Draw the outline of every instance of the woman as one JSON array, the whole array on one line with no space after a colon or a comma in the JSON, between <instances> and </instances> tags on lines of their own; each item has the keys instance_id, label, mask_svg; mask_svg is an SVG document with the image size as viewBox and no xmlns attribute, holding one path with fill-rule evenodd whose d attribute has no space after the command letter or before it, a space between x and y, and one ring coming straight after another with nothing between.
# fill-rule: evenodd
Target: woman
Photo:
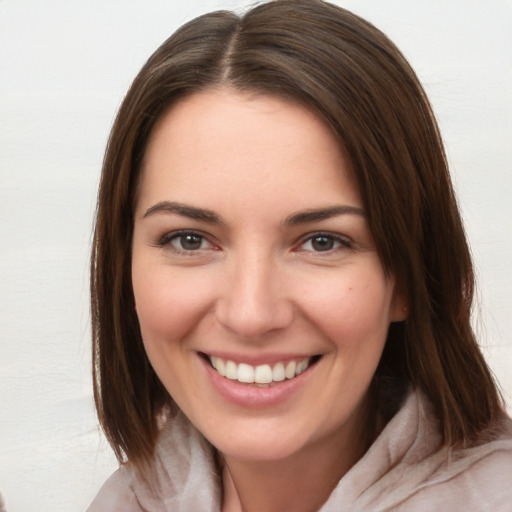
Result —
<instances>
[{"instance_id":1,"label":"woman","mask_svg":"<svg viewBox=\"0 0 512 512\"><path fill-rule=\"evenodd\" d=\"M92 264L92 301L95 397L100 422L122 466L106 483L91 506L90 511L250 510L454 510L464 497L466 510L508 510L512 501L512 429L469 323L474 284L471 262L436 122L418 79L396 47L377 29L349 12L318 0L281 0L256 7L240 18L228 12L211 13L186 24L158 49L137 76L120 109L107 148L100 188Z\"/></svg>"}]
</instances>

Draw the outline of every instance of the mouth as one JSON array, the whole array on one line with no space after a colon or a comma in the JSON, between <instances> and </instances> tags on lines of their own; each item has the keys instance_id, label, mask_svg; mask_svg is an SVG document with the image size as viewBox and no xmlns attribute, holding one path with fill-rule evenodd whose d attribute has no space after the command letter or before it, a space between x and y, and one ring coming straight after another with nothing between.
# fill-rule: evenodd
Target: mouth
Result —
<instances>
[{"instance_id":1,"label":"mouth","mask_svg":"<svg viewBox=\"0 0 512 512\"><path fill-rule=\"evenodd\" d=\"M319 361L322 356L320 355L278 362L271 364L263 364L255 366L243 362L237 363L231 360L206 354L201 354L209 363L212 368L221 376L233 381L243 384L266 388L274 386L297 377L303 373Z\"/></svg>"}]
</instances>

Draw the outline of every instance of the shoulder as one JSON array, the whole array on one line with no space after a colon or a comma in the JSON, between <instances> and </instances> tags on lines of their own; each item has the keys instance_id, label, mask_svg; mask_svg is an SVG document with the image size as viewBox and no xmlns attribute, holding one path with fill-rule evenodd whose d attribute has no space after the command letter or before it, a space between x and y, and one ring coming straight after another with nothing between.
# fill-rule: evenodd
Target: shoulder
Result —
<instances>
[{"instance_id":1,"label":"shoulder","mask_svg":"<svg viewBox=\"0 0 512 512\"><path fill-rule=\"evenodd\" d=\"M186 511L220 511L221 495L221 487L215 463L213 451L204 439L183 415L179 414L165 424L159 435L153 456L143 470L129 461L122 465L104 484L86 512L156 512L181 510Z\"/></svg>"},{"instance_id":2,"label":"shoulder","mask_svg":"<svg viewBox=\"0 0 512 512\"><path fill-rule=\"evenodd\" d=\"M364 456L341 480L322 511L339 511L348 500L350 509L367 512L430 512L434 510L463 510L467 512L511 512L512 494L512 422L507 418L484 434L479 445L463 449L451 448L442 444L438 423L429 401L419 392L411 392L396 415L392 418L379 437Z\"/></svg>"},{"instance_id":3,"label":"shoulder","mask_svg":"<svg viewBox=\"0 0 512 512\"><path fill-rule=\"evenodd\" d=\"M129 484L124 469L120 468L107 479L86 512L143 512Z\"/></svg>"},{"instance_id":4,"label":"shoulder","mask_svg":"<svg viewBox=\"0 0 512 512\"><path fill-rule=\"evenodd\" d=\"M410 498L403 503L397 510L404 511L418 511L435 509L440 510L454 510L463 507L466 512L488 511L497 512L510 512L512 500L512 438L509 434L500 438L477 447L452 454L428 480L424 482Z\"/></svg>"}]
</instances>

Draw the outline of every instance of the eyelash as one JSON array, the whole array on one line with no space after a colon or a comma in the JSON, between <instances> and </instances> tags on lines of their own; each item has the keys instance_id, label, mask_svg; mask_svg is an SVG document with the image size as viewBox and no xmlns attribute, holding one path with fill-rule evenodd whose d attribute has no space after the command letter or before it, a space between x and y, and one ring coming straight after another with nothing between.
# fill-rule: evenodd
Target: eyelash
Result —
<instances>
[{"instance_id":1,"label":"eyelash","mask_svg":"<svg viewBox=\"0 0 512 512\"><path fill-rule=\"evenodd\" d=\"M206 236L199 232L190 230L184 230L175 232L167 233L158 240L155 245L159 247L171 246L169 248L179 254L190 255L207 250L215 249L215 245L209 241ZM352 249L352 244L350 240L339 235L328 232L317 232L306 235L301 240L294 250L300 252L310 252L316 254L330 254L339 250L348 249ZM199 248L195 249L189 249L174 247L172 244L173 241L180 240L187 236L198 238L201 246L206 241L211 247L204 249ZM314 243L315 239L320 239L322 238L331 242L333 246L324 250L320 250L306 249L302 248L307 242Z\"/></svg>"},{"instance_id":2,"label":"eyelash","mask_svg":"<svg viewBox=\"0 0 512 512\"><path fill-rule=\"evenodd\" d=\"M300 243L297 250L301 252L311 252L317 254L331 254L338 251L338 250L349 249L353 248L351 241L347 238L333 233L327 232L314 232L316 233L309 234L301 239ZM321 238L326 239L332 241L333 245L339 244L337 246L328 249L324 251L320 250L307 250L300 248L308 242L314 243L312 242L316 239L320 239Z\"/></svg>"},{"instance_id":3,"label":"eyelash","mask_svg":"<svg viewBox=\"0 0 512 512\"><path fill-rule=\"evenodd\" d=\"M190 230L184 230L182 231L172 232L164 235L154 244L158 247L163 247L170 246L170 249L179 254L188 255L192 255L201 251L214 249L215 245L211 242L210 242L206 236L199 232ZM205 249L199 248L195 250L175 247L172 244L173 241L182 239L187 236L195 237L200 240L200 244L206 242L210 244L211 248Z\"/></svg>"}]
</instances>

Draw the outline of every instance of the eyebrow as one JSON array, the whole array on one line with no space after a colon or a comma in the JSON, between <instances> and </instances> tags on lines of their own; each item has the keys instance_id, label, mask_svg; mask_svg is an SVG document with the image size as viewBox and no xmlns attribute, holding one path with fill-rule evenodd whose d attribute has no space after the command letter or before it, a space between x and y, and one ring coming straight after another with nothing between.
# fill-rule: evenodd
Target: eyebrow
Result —
<instances>
[{"instance_id":1,"label":"eyebrow","mask_svg":"<svg viewBox=\"0 0 512 512\"><path fill-rule=\"evenodd\" d=\"M285 219L285 225L296 225L319 221L342 215L357 215L366 218L366 213L362 208L346 205L342 205L340 206L336 206L318 209L304 210L291 215Z\"/></svg>"},{"instance_id":2,"label":"eyebrow","mask_svg":"<svg viewBox=\"0 0 512 512\"><path fill-rule=\"evenodd\" d=\"M154 205L147 209L142 218L145 218L160 213L171 213L212 224L223 225L224 222L220 216L211 210L200 208L171 201L163 201ZM315 209L310 209L297 212L287 217L283 224L292 226L319 221L342 215L357 215L362 217L366 217L366 212L361 208L348 205L340 205L331 207Z\"/></svg>"},{"instance_id":3,"label":"eyebrow","mask_svg":"<svg viewBox=\"0 0 512 512\"><path fill-rule=\"evenodd\" d=\"M158 213L172 213L193 219L213 224L223 224L222 219L217 214L210 210L191 206L176 202L168 201L163 201L154 205L147 209L143 216L145 218Z\"/></svg>"}]
</instances>

